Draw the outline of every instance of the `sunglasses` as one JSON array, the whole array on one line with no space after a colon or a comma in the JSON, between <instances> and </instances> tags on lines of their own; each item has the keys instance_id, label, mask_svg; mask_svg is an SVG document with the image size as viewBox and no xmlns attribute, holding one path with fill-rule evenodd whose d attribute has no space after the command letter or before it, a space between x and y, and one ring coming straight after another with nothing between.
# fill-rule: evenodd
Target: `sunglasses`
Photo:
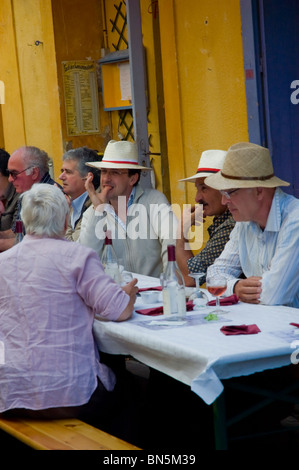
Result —
<instances>
[{"instance_id":1,"label":"sunglasses","mask_svg":"<svg viewBox=\"0 0 299 470\"><path fill-rule=\"evenodd\" d=\"M231 195L235 192L239 190L241 188L235 188L237 189L227 190L229 191L221 190L220 191L221 195L225 196L227 199L231 199Z\"/></svg>"},{"instance_id":2,"label":"sunglasses","mask_svg":"<svg viewBox=\"0 0 299 470\"><path fill-rule=\"evenodd\" d=\"M19 172L14 170L8 170L7 172L10 177L14 180L21 174L26 171L34 167L29 167Z\"/></svg>"}]
</instances>

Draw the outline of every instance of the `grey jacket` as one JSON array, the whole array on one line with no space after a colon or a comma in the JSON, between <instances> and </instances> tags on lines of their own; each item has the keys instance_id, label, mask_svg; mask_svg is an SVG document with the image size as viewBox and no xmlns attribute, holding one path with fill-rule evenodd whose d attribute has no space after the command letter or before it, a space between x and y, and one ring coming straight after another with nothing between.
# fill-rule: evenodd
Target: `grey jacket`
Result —
<instances>
[{"instance_id":1,"label":"grey jacket","mask_svg":"<svg viewBox=\"0 0 299 470\"><path fill-rule=\"evenodd\" d=\"M176 244L177 219L166 197L161 192L154 189L144 189L137 184L133 204L128 207L126 225L120 223L115 214L110 204L104 204L100 211L94 209L92 205L85 211L82 219L80 235L78 242L95 250L101 258L106 230L112 230L112 243L120 264L124 266L125 270L135 273L157 277L164 271L167 261L167 244Z\"/></svg>"}]
</instances>

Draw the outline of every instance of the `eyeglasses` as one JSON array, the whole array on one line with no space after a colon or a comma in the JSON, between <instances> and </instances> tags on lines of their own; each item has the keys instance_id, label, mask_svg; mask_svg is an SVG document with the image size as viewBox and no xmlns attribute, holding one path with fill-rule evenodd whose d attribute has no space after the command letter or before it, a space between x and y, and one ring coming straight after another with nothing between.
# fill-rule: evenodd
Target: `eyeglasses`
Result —
<instances>
[{"instance_id":1,"label":"eyeglasses","mask_svg":"<svg viewBox=\"0 0 299 470\"><path fill-rule=\"evenodd\" d=\"M112 176L113 177L118 176L122 176L120 175L127 174L128 176L128 171L114 170L101 169L101 174L105 176L108 175Z\"/></svg>"},{"instance_id":2,"label":"eyeglasses","mask_svg":"<svg viewBox=\"0 0 299 470\"><path fill-rule=\"evenodd\" d=\"M241 188L235 188L237 189L227 190L229 191L220 190L221 195L226 197L227 199L231 199L231 195L235 192L239 190Z\"/></svg>"},{"instance_id":3,"label":"eyeglasses","mask_svg":"<svg viewBox=\"0 0 299 470\"><path fill-rule=\"evenodd\" d=\"M7 171L9 176L14 180L22 173L34 167L29 167L19 172L14 170L9 170Z\"/></svg>"}]
</instances>

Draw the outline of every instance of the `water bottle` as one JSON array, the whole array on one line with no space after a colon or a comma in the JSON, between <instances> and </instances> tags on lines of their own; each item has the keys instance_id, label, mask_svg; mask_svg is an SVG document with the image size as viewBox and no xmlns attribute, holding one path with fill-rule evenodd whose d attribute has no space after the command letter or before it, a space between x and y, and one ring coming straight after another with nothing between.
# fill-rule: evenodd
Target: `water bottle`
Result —
<instances>
[{"instance_id":1,"label":"water bottle","mask_svg":"<svg viewBox=\"0 0 299 470\"><path fill-rule=\"evenodd\" d=\"M163 309L164 315L168 315L175 319L184 319L186 314L186 301L184 280L180 270L177 265L175 255L175 245L168 245L168 261L165 272L160 277L162 287L163 303Z\"/></svg>"},{"instance_id":2,"label":"water bottle","mask_svg":"<svg viewBox=\"0 0 299 470\"><path fill-rule=\"evenodd\" d=\"M114 248L113 248L111 236L110 232L106 232L105 240L101 260L102 264L107 275L109 275L116 283L120 284L120 276L119 265L117 257Z\"/></svg>"}]
</instances>

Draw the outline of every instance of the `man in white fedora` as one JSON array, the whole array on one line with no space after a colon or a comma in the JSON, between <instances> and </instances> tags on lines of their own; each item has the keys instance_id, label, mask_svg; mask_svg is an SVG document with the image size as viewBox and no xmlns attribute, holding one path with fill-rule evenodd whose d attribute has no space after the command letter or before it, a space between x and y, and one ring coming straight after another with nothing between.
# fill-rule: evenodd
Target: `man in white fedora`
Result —
<instances>
[{"instance_id":1,"label":"man in white fedora","mask_svg":"<svg viewBox=\"0 0 299 470\"><path fill-rule=\"evenodd\" d=\"M213 217L213 223L208 227L209 239L204 247L194 256L189 244L187 236L185 232L183 216L178 226L177 242L176 247L176 257L178 265L184 277L186 286L194 286L194 281L188 274L199 272L206 273L207 269L221 253L229 238L230 233L234 226L234 221L226 206L221 203L222 196L219 191L207 186L204 181L206 177L217 172L222 168L227 151L219 150L207 150L202 153L198 166L197 173L187 178L180 180L195 183L196 191L195 202L203 205L203 217ZM191 209L191 224L194 225L197 223L195 211L195 205ZM205 275L200 280L200 284L205 283Z\"/></svg>"},{"instance_id":2,"label":"man in white fedora","mask_svg":"<svg viewBox=\"0 0 299 470\"><path fill-rule=\"evenodd\" d=\"M177 220L166 197L159 191L149 188L143 189L139 183L141 171L148 171L152 169L138 164L138 154L136 144L128 141L112 141L108 143L101 161L87 163L87 165L101 170L100 192L96 192L91 182L92 176L87 177L86 187L93 205L84 212L79 239L79 243L91 247L101 255L103 248L106 229L112 232L112 243L120 265L123 265L125 270L136 273L158 277L165 268L167 261L167 245L176 243Z\"/></svg>"},{"instance_id":3,"label":"man in white fedora","mask_svg":"<svg viewBox=\"0 0 299 470\"><path fill-rule=\"evenodd\" d=\"M208 270L208 275L222 273L227 279L227 289L225 295L230 295L234 293L244 302L299 307L299 200L281 190L278 186L286 186L290 184L275 176L269 150L256 144L242 142L234 145L228 150L222 170L216 174L206 178L205 182L210 186L221 191L223 204L227 205L236 223L235 227L231 233L230 239L221 255ZM246 279L240 279L240 272L244 275Z\"/></svg>"}]
</instances>

